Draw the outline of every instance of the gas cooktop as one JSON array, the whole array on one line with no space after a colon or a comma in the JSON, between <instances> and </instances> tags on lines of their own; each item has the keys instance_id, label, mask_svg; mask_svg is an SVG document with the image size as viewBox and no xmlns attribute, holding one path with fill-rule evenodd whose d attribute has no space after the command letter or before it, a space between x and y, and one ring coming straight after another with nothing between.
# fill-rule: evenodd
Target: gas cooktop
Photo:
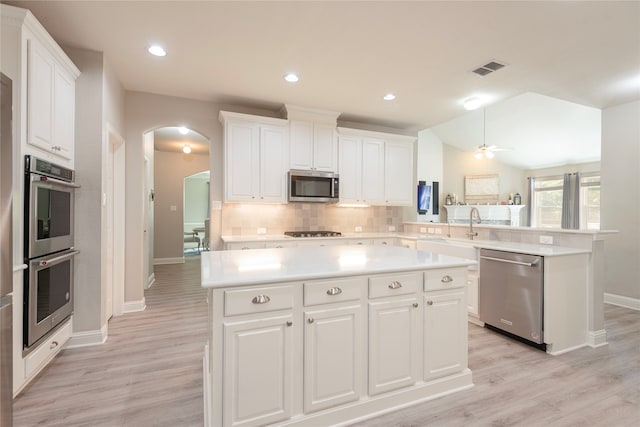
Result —
<instances>
[{"instance_id":1,"label":"gas cooktop","mask_svg":"<svg viewBox=\"0 0 640 427\"><path fill-rule=\"evenodd\" d=\"M343 235L339 232L329 231L288 231L283 233L287 236L299 238L300 237L337 237Z\"/></svg>"}]
</instances>

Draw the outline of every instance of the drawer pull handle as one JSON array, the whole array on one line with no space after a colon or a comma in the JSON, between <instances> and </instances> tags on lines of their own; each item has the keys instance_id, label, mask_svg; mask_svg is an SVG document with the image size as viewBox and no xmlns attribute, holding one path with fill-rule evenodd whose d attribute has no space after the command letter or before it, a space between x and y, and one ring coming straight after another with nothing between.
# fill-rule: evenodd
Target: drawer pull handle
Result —
<instances>
[{"instance_id":1,"label":"drawer pull handle","mask_svg":"<svg viewBox=\"0 0 640 427\"><path fill-rule=\"evenodd\" d=\"M286 325L289 327L293 325L293 321L290 320L286 322Z\"/></svg>"},{"instance_id":2,"label":"drawer pull handle","mask_svg":"<svg viewBox=\"0 0 640 427\"><path fill-rule=\"evenodd\" d=\"M451 276L447 275L445 275L441 280L442 283L448 283L453 282L453 278Z\"/></svg>"},{"instance_id":3,"label":"drawer pull handle","mask_svg":"<svg viewBox=\"0 0 640 427\"><path fill-rule=\"evenodd\" d=\"M342 293L342 292L341 288L337 287L333 287L329 289L328 289L326 293L329 295L338 295Z\"/></svg>"},{"instance_id":4,"label":"drawer pull handle","mask_svg":"<svg viewBox=\"0 0 640 427\"><path fill-rule=\"evenodd\" d=\"M246 246L245 246L240 249L242 250L249 250L250 248Z\"/></svg>"},{"instance_id":5,"label":"drawer pull handle","mask_svg":"<svg viewBox=\"0 0 640 427\"><path fill-rule=\"evenodd\" d=\"M391 289L397 289L402 287L402 285L401 283L397 281L393 281L388 287Z\"/></svg>"},{"instance_id":6,"label":"drawer pull handle","mask_svg":"<svg viewBox=\"0 0 640 427\"><path fill-rule=\"evenodd\" d=\"M434 301L431 300L427 301L427 305L431 306L432 304L433 306L433 302Z\"/></svg>"},{"instance_id":7,"label":"drawer pull handle","mask_svg":"<svg viewBox=\"0 0 640 427\"><path fill-rule=\"evenodd\" d=\"M413 307L416 308L418 308L419 304L416 302L417 303L413 303Z\"/></svg>"},{"instance_id":8,"label":"drawer pull handle","mask_svg":"<svg viewBox=\"0 0 640 427\"><path fill-rule=\"evenodd\" d=\"M262 294L253 298L251 302L254 304L264 304L269 302L270 300L270 298L266 295L262 295Z\"/></svg>"},{"instance_id":9,"label":"drawer pull handle","mask_svg":"<svg viewBox=\"0 0 640 427\"><path fill-rule=\"evenodd\" d=\"M50 350L55 348L60 344L56 341L52 341L50 345Z\"/></svg>"},{"instance_id":10,"label":"drawer pull handle","mask_svg":"<svg viewBox=\"0 0 640 427\"><path fill-rule=\"evenodd\" d=\"M310 324L314 323L314 319L312 318L308 318L307 322Z\"/></svg>"}]
</instances>

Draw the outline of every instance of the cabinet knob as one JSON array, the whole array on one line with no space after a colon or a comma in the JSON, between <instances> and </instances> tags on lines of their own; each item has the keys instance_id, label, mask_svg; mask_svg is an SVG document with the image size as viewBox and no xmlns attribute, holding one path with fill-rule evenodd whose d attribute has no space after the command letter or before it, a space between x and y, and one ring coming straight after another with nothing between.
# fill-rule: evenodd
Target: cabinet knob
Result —
<instances>
[{"instance_id":1,"label":"cabinet knob","mask_svg":"<svg viewBox=\"0 0 640 427\"><path fill-rule=\"evenodd\" d=\"M447 275L445 275L441 280L442 283L448 283L453 282L453 278L451 276Z\"/></svg>"},{"instance_id":2,"label":"cabinet knob","mask_svg":"<svg viewBox=\"0 0 640 427\"><path fill-rule=\"evenodd\" d=\"M432 304L433 306L433 302L434 301L431 300L427 301L427 305L431 306Z\"/></svg>"},{"instance_id":3,"label":"cabinet knob","mask_svg":"<svg viewBox=\"0 0 640 427\"><path fill-rule=\"evenodd\" d=\"M286 322L286 325L289 327L293 325L293 321L290 320Z\"/></svg>"},{"instance_id":4,"label":"cabinet knob","mask_svg":"<svg viewBox=\"0 0 640 427\"><path fill-rule=\"evenodd\" d=\"M307 322L310 324L314 323L314 319L312 318L308 318Z\"/></svg>"},{"instance_id":5,"label":"cabinet knob","mask_svg":"<svg viewBox=\"0 0 640 427\"><path fill-rule=\"evenodd\" d=\"M262 295L255 296L252 300L251 302L254 304L264 304L269 302L270 300L270 298L266 295L260 294Z\"/></svg>"},{"instance_id":6,"label":"cabinet knob","mask_svg":"<svg viewBox=\"0 0 640 427\"><path fill-rule=\"evenodd\" d=\"M380 244L385 245L389 244L385 241L384 241Z\"/></svg>"},{"instance_id":7,"label":"cabinet knob","mask_svg":"<svg viewBox=\"0 0 640 427\"><path fill-rule=\"evenodd\" d=\"M391 289L397 289L402 287L402 285L401 283L397 281L393 281L392 283L387 286Z\"/></svg>"},{"instance_id":8,"label":"cabinet knob","mask_svg":"<svg viewBox=\"0 0 640 427\"><path fill-rule=\"evenodd\" d=\"M50 349L52 349L56 348L59 344L57 341L52 341L50 344Z\"/></svg>"},{"instance_id":9,"label":"cabinet knob","mask_svg":"<svg viewBox=\"0 0 640 427\"><path fill-rule=\"evenodd\" d=\"M418 308L419 305L416 301L414 304L413 302L413 307L416 308Z\"/></svg>"},{"instance_id":10,"label":"cabinet knob","mask_svg":"<svg viewBox=\"0 0 640 427\"><path fill-rule=\"evenodd\" d=\"M338 295L342 293L342 292L341 288L337 287L333 287L329 289L328 289L326 293L329 295Z\"/></svg>"}]
</instances>

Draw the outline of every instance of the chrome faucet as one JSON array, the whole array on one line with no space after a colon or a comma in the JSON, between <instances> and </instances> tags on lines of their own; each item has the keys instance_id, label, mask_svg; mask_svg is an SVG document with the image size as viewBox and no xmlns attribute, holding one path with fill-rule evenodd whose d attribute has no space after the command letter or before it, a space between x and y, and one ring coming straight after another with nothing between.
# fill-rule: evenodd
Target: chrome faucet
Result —
<instances>
[{"instance_id":1,"label":"chrome faucet","mask_svg":"<svg viewBox=\"0 0 640 427\"><path fill-rule=\"evenodd\" d=\"M481 220L479 212L477 208L476 207L472 207L470 211L469 222L469 231L470 232L466 233L470 240L473 240L473 237L478 235L478 233L473 231L473 222L474 212L477 219L477 223L480 224Z\"/></svg>"}]
</instances>

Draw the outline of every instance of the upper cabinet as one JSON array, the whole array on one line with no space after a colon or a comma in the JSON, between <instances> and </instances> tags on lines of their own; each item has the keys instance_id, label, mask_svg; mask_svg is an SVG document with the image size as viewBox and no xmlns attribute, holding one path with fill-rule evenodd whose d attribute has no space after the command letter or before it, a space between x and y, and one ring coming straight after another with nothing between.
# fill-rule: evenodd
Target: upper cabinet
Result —
<instances>
[{"instance_id":1,"label":"upper cabinet","mask_svg":"<svg viewBox=\"0 0 640 427\"><path fill-rule=\"evenodd\" d=\"M74 164L75 126L75 82L80 73L77 68L28 10L2 5L2 35L3 43L2 56L3 72L13 79L14 99L19 104L26 101L24 108L20 105L14 106L14 116L17 122L16 133L24 150L23 154L32 154L52 161L70 166Z\"/></svg>"},{"instance_id":2,"label":"upper cabinet","mask_svg":"<svg viewBox=\"0 0 640 427\"><path fill-rule=\"evenodd\" d=\"M283 112L290 121L290 169L296 169L334 172L338 171L338 149L336 127L338 113L289 105L285 105Z\"/></svg>"},{"instance_id":3,"label":"upper cabinet","mask_svg":"<svg viewBox=\"0 0 640 427\"><path fill-rule=\"evenodd\" d=\"M285 120L220 111L220 120L224 125L225 170L224 175L225 183L224 188L226 202L258 202L283 203L287 202L286 185L286 179L288 168L288 122Z\"/></svg>"},{"instance_id":4,"label":"upper cabinet","mask_svg":"<svg viewBox=\"0 0 640 427\"><path fill-rule=\"evenodd\" d=\"M415 138L383 133L343 128L339 128L339 147L340 201L345 204L355 204L401 206L411 206L413 202L413 194L415 190L413 156Z\"/></svg>"}]
</instances>

